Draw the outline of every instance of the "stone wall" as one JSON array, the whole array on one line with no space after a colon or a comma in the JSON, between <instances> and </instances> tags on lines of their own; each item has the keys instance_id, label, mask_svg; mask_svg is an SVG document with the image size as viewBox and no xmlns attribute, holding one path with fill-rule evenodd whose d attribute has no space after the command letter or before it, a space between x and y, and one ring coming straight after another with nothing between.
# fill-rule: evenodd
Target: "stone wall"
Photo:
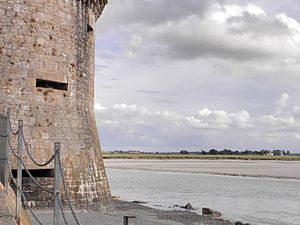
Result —
<instances>
[{"instance_id":1,"label":"stone wall","mask_svg":"<svg viewBox=\"0 0 300 225\"><path fill-rule=\"evenodd\" d=\"M107 1L105 0L0 0L0 97L0 112L11 107L13 128L17 128L18 119L24 120L24 129L27 145L35 158L42 162L47 160L53 153L54 142L62 142L62 161L65 168L65 173L72 198L78 207L109 211L111 196L107 179L104 168L94 114L94 98L95 22L100 15ZM29 169L37 169L25 155ZM47 82L44 86L37 81ZM53 168L53 164L49 164L48 169ZM16 139L12 143L16 145Z\"/></svg>"}]
</instances>

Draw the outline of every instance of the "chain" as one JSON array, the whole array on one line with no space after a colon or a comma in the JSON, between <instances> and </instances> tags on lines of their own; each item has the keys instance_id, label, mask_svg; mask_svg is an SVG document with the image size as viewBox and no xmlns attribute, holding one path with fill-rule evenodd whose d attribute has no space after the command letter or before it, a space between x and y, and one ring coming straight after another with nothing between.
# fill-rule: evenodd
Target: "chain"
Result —
<instances>
[{"instance_id":1,"label":"chain","mask_svg":"<svg viewBox=\"0 0 300 225\"><path fill-rule=\"evenodd\" d=\"M58 150L58 163L61 175L61 176L63 183L63 187L65 192L65 196L69 207L71 211L71 213L77 225L81 225L80 221L78 219L75 211L73 207L72 203L70 199L70 195L69 191L67 187L66 180L64 176L62 165L60 157L60 153Z\"/></svg>"},{"instance_id":2,"label":"chain","mask_svg":"<svg viewBox=\"0 0 300 225\"><path fill-rule=\"evenodd\" d=\"M21 189L21 193L23 200L24 203L29 210L33 216L37 221L40 225L44 225L42 223L39 219L35 214L31 208L30 208L27 200L22 190ZM8 165L11 179L13 183L17 189L18 190L20 191L19 187L18 189L17 183L14 177L13 176L10 164Z\"/></svg>"},{"instance_id":3,"label":"chain","mask_svg":"<svg viewBox=\"0 0 300 225\"><path fill-rule=\"evenodd\" d=\"M19 131L21 132L21 135L24 143L25 149L33 163L40 167L44 167L51 163L55 156L55 154L53 154L50 158L50 159L43 163L38 163L33 157L29 150L27 145L26 144L25 138L23 132L23 130Z\"/></svg>"},{"instance_id":4,"label":"chain","mask_svg":"<svg viewBox=\"0 0 300 225\"><path fill-rule=\"evenodd\" d=\"M33 163L40 167L43 167L48 165L55 158L55 154L57 154L59 170L60 170L61 178L63 182L63 188L64 190L67 203L71 211L71 213L77 225L81 225L81 224L77 216L71 201L70 198L70 193L68 189L65 177L63 171L62 163L60 157L60 151L56 151L51 157L49 160L43 163L38 163L34 158L30 152L27 145L24 143L26 143L24 135L23 130L18 129L16 132L13 131L10 120L8 121L10 130L13 135L17 135L20 131L21 133L21 137L23 142L25 146L25 149ZM55 195L54 197L58 199L60 209L65 225L69 225L68 224L64 210L63 211L62 201L59 195L59 193L55 193L54 190L52 190L42 186L39 182L35 179L27 168L23 160L12 146L9 135L1 135L0 137L8 137L8 141L11 151L16 158L19 159L22 164L22 165L26 172L32 180L38 187L47 192ZM15 178L14 179L9 163L9 166L10 176L13 183L21 193L22 199L23 197L23 202L29 210L33 216L39 224L39 225L43 225L43 224L35 214L31 208L30 208L27 200L23 191L18 188ZM8 158L4 159L2 160L8 160L6 159Z\"/></svg>"},{"instance_id":5,"label":"chain","mask_svg":"<svg viewBox=\"0 0 300 225\"><path fill-rule=\"evenodd\" d=\"M11 147L11 151L16 158L20 157L17 155L19 154L15 152L16 150L12 148Z\"/></svg>"},{"instance_id":6,"label":"chain","mask_svg":"<svg viewBox=\"0 0 300 225\"><path fill-rule=\"evenodd\" d=\"M40 225L44 225L43 224L33 211L30 207L23 191L22 190L20 191L23 199L23 202L26 206L28 210L29 208L29 210L33 216Z\"/></svg>"},{"instance_id":7,"label":"chain","mask_svg":"<svg viewBox=\"0 0 300 225\"><path fill-rule=\"evenodd\" d=\"M15 132L14 132L12 127L10 119L8 119L8 122L10 130L13 135L17 135L19 131L19 127L18 130Z\"/></svg>"},{"instance_id":8,"label":"chain","mask_svg":"<svg viewBox=\"0 0 300 225\"><path fill-rule=\"evenodd\" d=\"M26 172L30 177L36 185L45 191L49 193L54 194L54 191L50 189L44 187L35 179L27 168L23 160L21 158L21 162Z\"/></svg>"},{"instance_id":9,"label":"chain","mask_svg":"<svg viewBox=\"0 0 300 225\"><path fill-rule=\"evenodd\" d=\"M63 209L62 203L59 193L56 193L56 196L58 200L61 213L64 221L65 225L69 225L68 224L65 213Z\"/></svg>"}]
</instances>

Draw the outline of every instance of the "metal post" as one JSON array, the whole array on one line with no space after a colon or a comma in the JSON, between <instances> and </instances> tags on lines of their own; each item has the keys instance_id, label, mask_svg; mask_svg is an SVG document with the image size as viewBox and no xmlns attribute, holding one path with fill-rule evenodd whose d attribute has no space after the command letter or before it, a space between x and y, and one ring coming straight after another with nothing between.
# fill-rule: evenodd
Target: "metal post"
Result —
<instances>
[{"instance_id":1,"label":"metal post","mask_svg":"<svg viewBox=\"0 0 300 225\"><path fill-rule=\"evenodd\" d=\"M8 163L9 158L9 154L10 148L9 144L10 136L10 108L8 108L7 111L6 131L6 136L7 134L6 141L6 145L5 160L6 158L5 166L4 183L5 187L5 191L8 192L9 182L9 161Z\"/></svg>"},{"instance_id":2,"label":"metal post","mask_svg":"<svg viewBox=\"0 0 300 225\"><path fill-rule=\"evenodd\" d=\"M17 169L17 189L16 208L16 220L17 224L20 224L21 206L21 200L22 182L22 161L21 163L22 157L22 150L23 146L22 134L23 122L24 121L20 120L18 122L18 150Z\"/></svg>"},{"instance_id":3,"label":"metal post","mask_svg":"<svg viewBox=\"0 0 300 225\"><path fill-rule=\"evenodd\" d=\"M59 225L59 214L60 216L59 209L59 201L58 197L60 197L60 171L59 164L60 150L61 146L60 143L55 143L54 146L54 155L55 153L54 162L54 168L55 172L54 187L55 188L54 195L55 195L54 198L54 225Z\"/></svg>"}]
</instances>

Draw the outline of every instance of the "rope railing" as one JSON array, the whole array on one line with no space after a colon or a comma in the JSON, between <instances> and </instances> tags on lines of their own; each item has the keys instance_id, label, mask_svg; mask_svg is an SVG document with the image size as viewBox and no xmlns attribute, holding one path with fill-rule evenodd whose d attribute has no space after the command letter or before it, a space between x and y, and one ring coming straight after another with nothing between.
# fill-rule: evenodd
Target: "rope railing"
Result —
<instances>
[{"instance_id":1,"label":"rope railing","mask_svg":"<svg viewBox=\"0 0 300 225\"><path fill-rule=\"evenodd\" d=\"M24 191L22 189L22 172L23 168L33 182L40 189L46 192L54 195L54 225L59 225L59 213L61 213L63 220L65 225L69 225L63 207L62 200L60 194L60 180L63 180L62 184L65 195L66 202L68 207L70 208L71 214L77 225L81 225L81 224L77 216L71 201L69 192L66 180L64 174L62 163L60 157L60 144L55 142L54 149L54 154L45 162L41 163L36 160L31 153L31 152L26 143L25 134L24 136L22 121L19 121L18 127L17 131L14 131L10 120L10 110L7 111L7 116L3 116L0 113L0 117L7 120L7 135L0 135L1 138L6 138L7 142L7 157L0 160L7 160L7 170L9 170L8 174L7 183L9 179L15 187L17 192L16 207L16 218L17 224L20 220L20 203L22 202L30 212L34 218L35 218L39 225L44 225L34 212L26 198ZM44 167L48 165L54 160L55 172L55 176L54 189L50 189L41 185L31 173L23 159L22 152L24 148L30 159L36 166L40 167ZM9 156L10 154L16 158L18 170L17 171L18 175L17 179L14 178L11 167L9 161ZM18 137L18 148L13 148L11 140L10 134L17 135Z\"/></svg>"}]
</instances>

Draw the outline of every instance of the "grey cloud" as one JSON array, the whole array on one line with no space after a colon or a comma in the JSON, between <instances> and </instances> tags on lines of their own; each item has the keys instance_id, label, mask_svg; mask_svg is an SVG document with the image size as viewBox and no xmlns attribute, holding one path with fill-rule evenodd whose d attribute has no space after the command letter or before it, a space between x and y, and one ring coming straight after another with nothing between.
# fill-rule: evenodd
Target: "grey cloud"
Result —
<instances>
[{"instance_id":1,"label":"grey cloud","mask_svg":"<svg viewBox=\"0 0 300 225\"><path fill-rule=\"evenodd\" d=\"M253 38L257 38L267 36L288 36L292 34L288 27L276 18L271 18L266 16L256 15L251 14L246 12L245 11L242 15L229 17L226 21L229 24L228 31L237 34L252 34Z\"/></svg>"},{"instance_id":2,"label":"grey cloud","mask_svg":"<svg viewBox=\"0 0 300 225\"><path fill-rule=\"evenodd\" d=\"M274 57L274 53L261 48L259 46L255 46L243 45L243 43L237 43L233 41L227 42L217 37L212 36L205 34L198 36L193 36L187 37L183 35L171 33L167 33L159 38L162 42L168 46L166 53L168 57L175 59L183 59L188 60L200 57L212 57L228 59L233 59L237 61L257 60L261 59L270 58ZM172 42L169 41L172 40Z\"/></svg>"},{"instance_id":3,"label":"grey cloud","mask_svg":"<svg viewBox=\"0 0 300 225\"><path fill-rule=\"evenodd\" d=\"M137 92L147 94L156 94L154 95L158 94L162 94L163 93L159 91L147 90L137 90Z\"/></svg>"},{"instance_id":4,"label":"grey cloud","mask_svg":"<svg viewBox=\"0 0 300 225\"><path fill-rule=\"evenodd\" d=\"M154 101L161 104L174 104L178 102L174 101L165 99L157 99L155 100Z\"/></svg>"},{"instance_id":5,"label":"grey cloud","mask_svg":"<svg viewBox=\"0 0 300 225\"><path fill-rule=\"evenodd\" d=\"M111 86L99 86L99 88L104 89L113 89L115 87Z\"/></svg>"},{"instance_id":6,"label":"grey cloud","mask_svg":"<svg viewBox=\"0 0 300 225\"><path fill-rule=\"evenodd\" d=\"M150 90L137 90L138 93L150 94L155 95L170 95L175 96L179 95L179 93L171 92L164 91Z\"/></svg>"},{"instance_id":7,"label":"grey cloud","mask_svg":"<svg viewBox=\"0 0 300 225\"><path fill-rule=\"evenodd\" d=\"M186 146L197 147L210 143L210 147L217 146L242 146L244 142L243 148L254 147L258 149L263 147L274 148L278 147L281 138L288 137L291 142L284 147L294 150L300 141L294 134L300 129L300 120L292 117L277 117L273 115L264 115L255 117L251 117L247 111L242 110L232 113L221 110L210 110L206 108L200 110L193 116L180 114L169 111L150 111L145 108L141 108L135 105L129 105L122 103L107 108L103 107L97 107L101 110L96 110L96 115L100 125L101 133L105 137L119 137L113 139L114 143L110 140L101 139L108 146L125 146L129 144L133 146L178 147ZM254 142L250 145L249 138ZM244 144L249 142L249 146Z\"/></svg>"},{"instance_id":8,"label":"grey cloud","mask_svg":"<svg viewBox=\"0 0 300 225\"><path fill-rule=\"evenodd\" d=\"M188 0L182 1L166 0L160 1L162 0L111 0L107 7L105 10L109 11L111 7L111 11L105 14L107 20L110 20L110 25L122 25L129 26L132 24L140 24L151 25L158 24L164 22L176 20L192 14L201 15L205 12L209 3L215 2L214 0L209 2L205 0Z\"/></svg>"}]
</instances>

